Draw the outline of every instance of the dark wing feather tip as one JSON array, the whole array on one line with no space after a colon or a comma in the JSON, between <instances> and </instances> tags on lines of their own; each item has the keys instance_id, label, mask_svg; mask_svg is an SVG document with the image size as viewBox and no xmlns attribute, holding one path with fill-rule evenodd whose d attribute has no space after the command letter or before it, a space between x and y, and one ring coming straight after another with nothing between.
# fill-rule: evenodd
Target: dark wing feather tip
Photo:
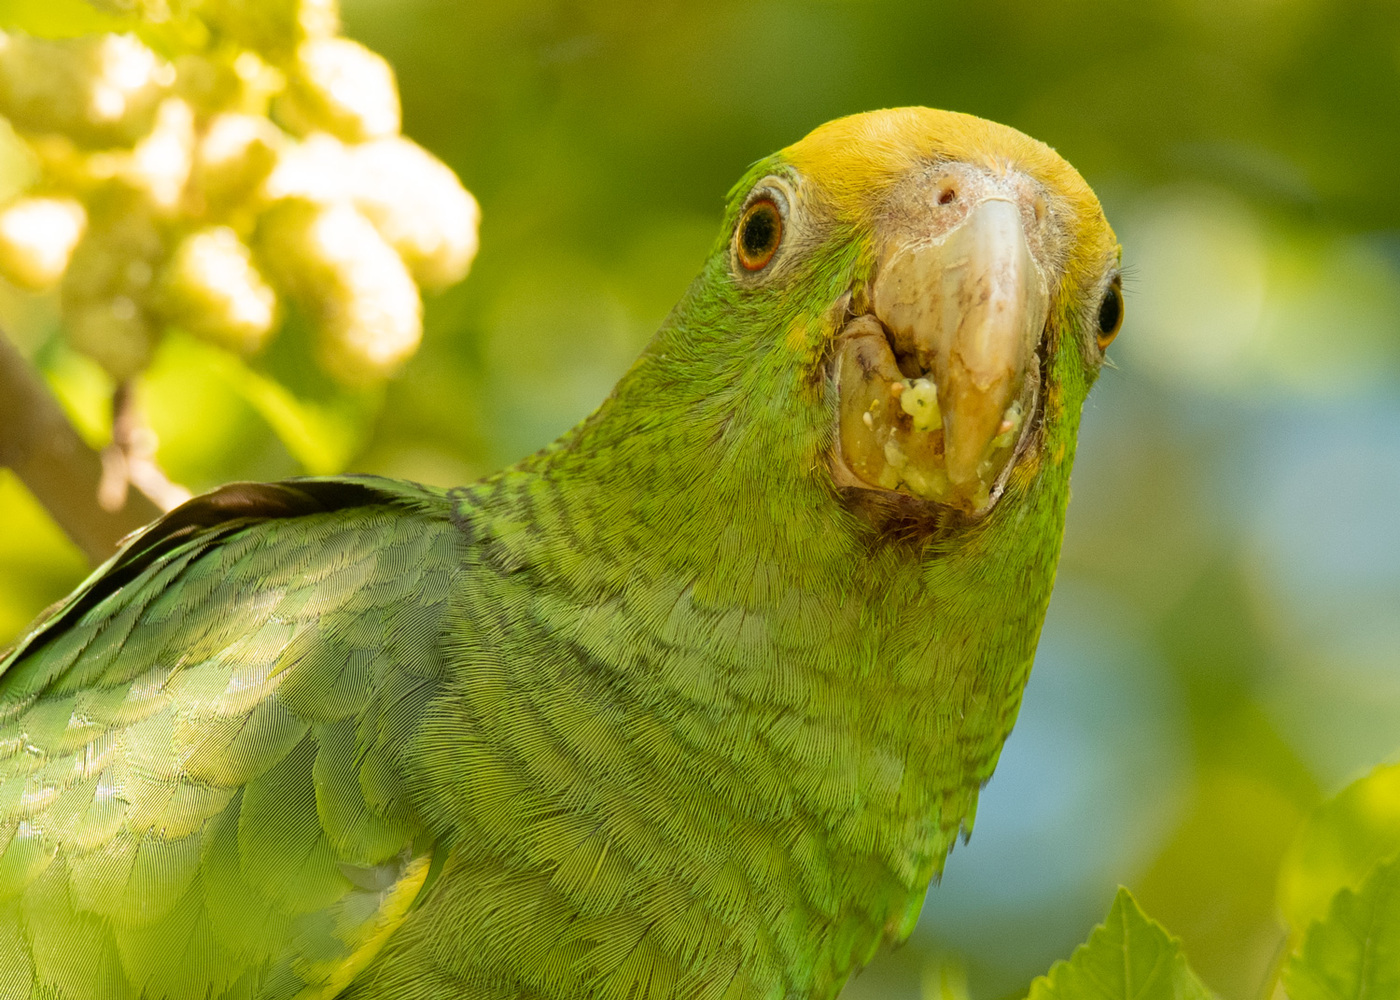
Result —
<instances>
[{"instance_id":1,"label":"dark wing feather tip","mask_svg":"<svg viewBox=\"0 0 1400 1000\"><path fill-rule=\"evenodd\" d=\"M201 536L207 543L253 522L347 509L379 503L400 504L409 499L402 483L370 476L295 479L277 482L232 482L188 501L132 536L111 560L65 601L47 610L33 629L8 650L0 649L0 676L27 654L41 647L61 629L116 592L165 555Z\"/></svg>"}]
</instances>

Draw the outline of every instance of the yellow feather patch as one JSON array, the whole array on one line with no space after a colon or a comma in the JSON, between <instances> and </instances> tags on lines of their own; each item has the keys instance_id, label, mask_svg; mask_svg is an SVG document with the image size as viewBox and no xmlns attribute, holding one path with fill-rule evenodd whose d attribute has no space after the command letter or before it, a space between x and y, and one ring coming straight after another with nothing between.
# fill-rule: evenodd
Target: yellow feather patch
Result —
<instances>
[{"instance_id":1,"label":"yellow feather patch","mask_svg":"<svg viewBox=\"0 0 1400 1000\"><path fill-rule=\"evenodd\" d=\"M998 171L1017 169L1043 184L1052 198L1065 206L1072 227L1067 234L1072 253L1066 271L1071 283L1077 286L1082 278L1101 273L1104 261L1115 254L1116 239L1092 190L1076 170L1049 146L1010 127L965 114L918 107L909 107L858 114L828 122L783 151L783 157L822 191L832 210L843 220L869 229L876 224L886 194L913 168L941 161L960 161Z\"/></svg>"},{"instance_id":2,"label":"yellow feather patch","mask_svg":"<svg viewBox=\"0 0 1400 1000\"><path fill-rule=\"evenodd\" d=\"M785 343L788 349L794 353L804 350L807 346L808 339L806 322L800 315L790 325L785 339Z\"/></svg>"},{"instance_id":3,"label":"yellow feather patch","mask_svg":"<svg viewBox=\"0 0 1400 1000\"><path fill-rule=\"evenodd\" d=\"M431 854L424 854L412 859L405 867L401 876L385 894L381 905L370 920L355 929L348 943L353 949L349 956L335 963L317 963L302 971L303 975L317 981L300 992L294 1000L328 1000L342 992L379 952L390 936L402 924L425 881L430 868Z\"/></svg>"}]
</instances>

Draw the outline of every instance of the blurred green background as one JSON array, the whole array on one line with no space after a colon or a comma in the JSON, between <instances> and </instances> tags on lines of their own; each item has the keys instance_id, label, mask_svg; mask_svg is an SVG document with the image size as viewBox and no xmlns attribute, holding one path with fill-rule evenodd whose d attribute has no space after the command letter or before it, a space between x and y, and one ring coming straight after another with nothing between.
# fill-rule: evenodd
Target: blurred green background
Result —
<instances>
[{"instance_id":1,"label":"blurred green background","mask_svg":"<svg viewBox=\"0 0 1400 1000\"><path fill-rule=\"evenodd\" d=\"M1085 937L1123 882L1185 945L1194 967L1225 999L1264 997L1285 937L1274 906L1277 863L1308 807L1400 746L1400 6L1378 0L1172 0L967 3L345 0L346 32L389 58L399 73L406 133L453 166L483 205L482 251L467 282L429 302L423 349L382 395L311 411L304 444L289 449L275 431L277 406L212 348L170 337L141 389L169 474L192 488L342 467L447 484L474 479L545 443L597 404L696 272L713 239L723 194L749 163L835 115L906 103L952 108L1004 121L1056 146L1097 189L1125 247L1129 318L1086 414L1060 580L1019 724L983 797L973 842L955 851L910 944L878 961L847 989L847 998L939 996L940 984L966 980L975 998L1012 996ZM86 573L82 559L7 471L0 477L0 645ZM0 288L0 321L42 367L86 433L101 440L104 383L93 367L57 345L53 301Z\"/></svg>"}]
</instances>

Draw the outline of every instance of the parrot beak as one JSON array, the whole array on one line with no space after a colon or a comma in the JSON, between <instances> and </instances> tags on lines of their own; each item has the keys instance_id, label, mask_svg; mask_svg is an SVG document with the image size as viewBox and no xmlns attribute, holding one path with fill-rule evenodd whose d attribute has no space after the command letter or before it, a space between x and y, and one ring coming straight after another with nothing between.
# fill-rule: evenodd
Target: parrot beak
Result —
<instances>
[{"instance_id":1,"label":"parrot beak","mask_svg":"<svg viewBox=\"0 0 1400 1000\"><path fill-rule=\"evenodd\" d=\"M1039 390L1039 345L1046 326L1050 300L1048 281L1028 238L1023 218L1035 218L1005 186L989 183L962 211L921 233L917 224L886 245L869 288L868 311L854 317L840 335L836 364L840 409L839 458L856 485L905 492L978 516L989 510L1031 425Z\"/></svg>"}]
</instances>

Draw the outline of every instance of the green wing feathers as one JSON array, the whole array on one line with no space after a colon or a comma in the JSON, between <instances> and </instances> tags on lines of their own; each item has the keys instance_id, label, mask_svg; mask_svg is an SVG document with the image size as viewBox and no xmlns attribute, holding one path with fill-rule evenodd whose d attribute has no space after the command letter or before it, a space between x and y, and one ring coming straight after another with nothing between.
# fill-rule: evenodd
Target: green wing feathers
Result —
<instances>
[{"instance_id":1,"label":"green wing feathers","mask_svg":"<svg viewBox=\"0 0 1400 1000\"><path fill-rule=\"evenodd\" d=\"M135 540L0 664L0 997L129 998L333 995L346 985L404 917L428 874L433 847L400 786L396 743L441 680L440 642L459 536L427 494L367 480L227 489L180 511Z\"/></svg>"}]
</instances>

